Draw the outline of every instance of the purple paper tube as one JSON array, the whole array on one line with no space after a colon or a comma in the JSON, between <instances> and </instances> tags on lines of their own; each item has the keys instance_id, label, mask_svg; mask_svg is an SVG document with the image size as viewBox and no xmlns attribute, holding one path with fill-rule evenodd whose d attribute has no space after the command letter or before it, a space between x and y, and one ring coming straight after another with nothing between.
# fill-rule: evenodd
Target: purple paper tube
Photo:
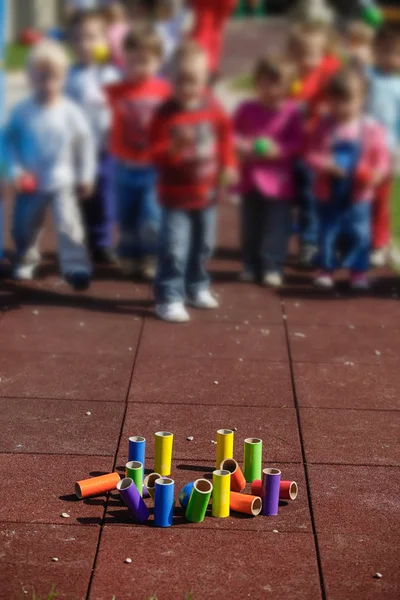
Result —
<instances>
[{"instance_id":1,"label":"purple paper tube","mask_svg":"<svg viewBox=\"0 0 400 600\"><path fill-rule=\"evenodd\" d=\"M131 478L124 478L117 484L117 488L119 491L124 503L127 507L131 515L138 523L142 523L148 519L149 515L149 511L140 494L136 486Z\"/></svg>"},{"instance_id":2,"label":"purple paper tube","mask_svg":"<svg viewBox=\"0 0 400 600\"><path fill-rule=\"evenodd\" d=\"M263 469L262 476L262 514L265 516L274 516L278 514L280 488L281 472L279 469L271 468Z\"/></svg>"}]
</instances>

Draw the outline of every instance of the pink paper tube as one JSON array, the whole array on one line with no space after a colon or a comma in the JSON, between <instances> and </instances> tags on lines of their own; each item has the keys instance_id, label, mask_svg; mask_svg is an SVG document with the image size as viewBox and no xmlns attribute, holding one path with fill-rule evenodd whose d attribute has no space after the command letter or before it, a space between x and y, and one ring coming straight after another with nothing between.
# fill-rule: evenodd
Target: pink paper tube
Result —
<instances>
[{"instance_id":1,"label":"pink paper tube","mask_svg":"<svg viewBox=\"0 0 400 600\"><path fill-rule=\"evenodd\" d=\"M281 481L280 484L279 500L296 500L298 493L298 486L296 482L292 481ZM251 485L251 491L252 495L259 496L261 497L262 485L261 480L254 480Z\"/></svg>"}]
</instances>

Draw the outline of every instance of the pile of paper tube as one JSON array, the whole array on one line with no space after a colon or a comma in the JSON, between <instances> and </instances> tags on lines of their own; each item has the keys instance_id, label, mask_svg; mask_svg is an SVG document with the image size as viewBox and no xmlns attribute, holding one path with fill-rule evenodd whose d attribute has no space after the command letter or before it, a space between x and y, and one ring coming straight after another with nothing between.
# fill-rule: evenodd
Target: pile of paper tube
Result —
<instances>
[{"instance_id":1,"label":"pile of paper tube","mask_svg":"<svg viewBox=\"0 0 400 600\"><path fill-rule=\"evenodd\" d=\"M281 481L281 471L276 468L262 468L262 440L257 438L248 438L244 440L244 467L243 471L234 457L234 431L227 429L220 429L217 433L216 456L216 469L212 474L212 482L208 479L199 479L184 486L179 495L179 503L184 510L187 521L194 523L203 522L212 496L212 517L227 518L232 511L253 516L259 515L274 516L278 514L279 500L295 500L299 489L295 481ZM172 465L173 433L162 431L155 433L155 449L154 472L144 477L145 453L146 441L144 437L134 436L129 438L128 459L125 470L125 478L121 479L117 472L77 482L75 486L76 495L81 499L111 491L117 489L132 518L138 523L143 523L150 517L149 509L143 498L151 498L154 502L154 525L160 527L168 527L172 525L175 502L174 497L174 481L171 477ZM243 493L247 484L251 484L251 494Z\"/></svg>"}]
</instances>

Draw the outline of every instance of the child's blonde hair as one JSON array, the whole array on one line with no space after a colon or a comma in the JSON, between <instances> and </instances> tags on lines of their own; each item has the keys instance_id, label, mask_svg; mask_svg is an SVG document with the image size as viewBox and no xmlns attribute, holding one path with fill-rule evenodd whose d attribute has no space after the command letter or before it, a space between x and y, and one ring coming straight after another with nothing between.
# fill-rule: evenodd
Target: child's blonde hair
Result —
<instances>
[{"instance_id":1,"label":"child's blonde hair","mask_svg":"<svg viewBox=\"0 0 400 600\"><path fill-rule=\"evenodd\" d=\"M361 21L351 21L346 28L346 37L348 42L356 44L365 44L372 45L375 37L375 30L371 27Z\"/></svg>"},{"instance_id":2,"label":"child's blonde hair","mask_svg":"<svg viewBox=\"0 0 400 600\"><path fill-rule=\"evenodd\" d=\"M286 56L278 55L268 55L261 58L257 61L253 71L253 79L255 83L262 78L265 77L269 79L282 82L289 89L296 76L296 70L292 61L288 60Z\"/></svg>"},{"instance_id":3,"label":"child's blonde hair","mask_svg":"<svg viewBox=\"0 0 400 600\"><path fill-rule=\"evenodd\" d=\"M29 71L34 69L41 65L47 65L55 67L65 72L68 68L70 63L68 55L63 46L57 42L52 40L43 40L33 47L28 56L27 63L27 67Z\"/></svg>"},{"instance_id":4,"label":"child's blonde hair","mask_svg":"<svg viewBox=\"0 0 400 600\"><path fill-rule=\"evenodd\" d=\"M291 56L296 57L303 49L307 47L310 42L313 38L320 37L323 41L324 51L327 52L334 51L336 46L336 37L332 29L328 26L319 22L310 21L310 22L307 21L293 26L290 31L288 41L288 51Z\"/></svg>"}]
</instances>

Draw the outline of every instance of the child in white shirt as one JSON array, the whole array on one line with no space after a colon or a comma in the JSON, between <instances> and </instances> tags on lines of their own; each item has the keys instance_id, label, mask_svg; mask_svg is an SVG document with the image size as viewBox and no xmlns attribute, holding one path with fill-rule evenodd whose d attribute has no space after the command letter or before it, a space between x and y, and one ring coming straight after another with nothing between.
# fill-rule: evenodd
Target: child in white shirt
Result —
<instances>
[{"instance_id":1,"label":"child in white shirt","mask_svg":"<svg viewBox=\"0 0 400 600\"><path fill-rule=\"evenodd\" d=\"M78 199L78 194L83 200L91 195L94 183L96 166L94 141L87 120L79 107L63 95L68 59L64 49L56 42L44 41L34 47L28 59L28 70L33 94L15 106L10 117L5 134L5 144L7 160L7 172L16 196L13 224L13 236L16 247L16 260L14 276L19 279L32 279L40 259L36 242L48 207L52 208L57 234L60 266L62 274L75 290L85 290L90 284L91 266L86 246Z\"/></svg>"}]
</instances>

